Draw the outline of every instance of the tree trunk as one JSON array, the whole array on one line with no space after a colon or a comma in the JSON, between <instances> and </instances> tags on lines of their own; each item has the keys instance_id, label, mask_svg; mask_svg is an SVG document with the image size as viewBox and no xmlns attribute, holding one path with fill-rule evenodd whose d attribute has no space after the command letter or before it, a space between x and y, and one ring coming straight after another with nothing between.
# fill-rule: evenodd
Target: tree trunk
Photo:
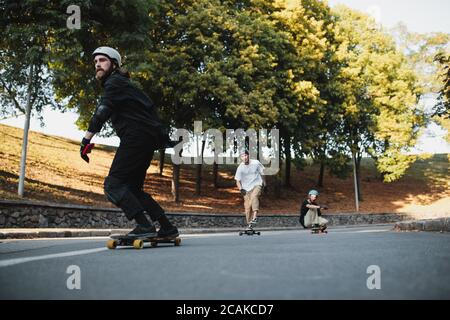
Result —
<instances>
[{"instance_id":1,"label":"tree trunk","mask_svg":"<svg viewBox=\"0 0 450 320\"><path fill-rule=\"evenodd\" d=\"M280 157L279 163L280 169L278 173L276 174L275 179L275 188L274 193L276 198L281 198L282 180L282 170L283 162Z\"/></svg>"},{"instance_id":2,"label":"tree trunk","mask_svg":"<svg viewBox=\"0 0 450 320\"><path fill-rule=\"evenodd\" d=\"M32 89L33 71L33 65L30 65L29 76L28 80L27 97L26 116L25 120L23 138L22 151L20 167L19 183L18 188L18 195L23 198L24 192L24 185L26 166L27 149L28 141L28 136L30 123L31 113L31 93Z\"/></svg>"},{"instance_id":3,"label":"tree trunk","mask_svg":"<svg viewBox=\"0 0 450 320\"><path fill-rule=\"evenodd\" d=\"M172 193L174 201L174 202L179 203L180 199L179 194L179 187L180 169L180 165L173 164L173 169L172 188Z\"/></svg>"},{"instance_id":4,"label":"tree trunk","mask_svg":"<svg viewBox=\"0 0 450 320\"><path fill-rule=\"evenodd\" d=\"M180 186L179 180L180 182L180 165L172 164L173 168L172 185L172 193L174 201L174 202L179 203L180 201L179 184ZM179 153L179 156L182 157L182 155L183 149L181 149Z\"/></svg>"},{"instance_id":5,"label":"tree trunk","mask_svg":"<svg viewBox=\"0 0 450 320\"><path fill-rule=\"evenodd\" d=\"M358 197L359 201L363 201L362 193L361 188L361 173L360 169L361 161L362 158L359 154L356 159L356 173L358 192Z\"/></svg>"},{"instance_id":6,"label":"tree trunk","mask_svg":"<svg viewBox=\"0 0 450 320\"><path fill-rule=\"evenodd\" d=\"M218 165L215 161L213 164L213 182L214 188L218 189Z\"/></svg>"},{"instance_id":7,"label":"tree trunk","mask_svg":"<svg viewBox=\"0 0 450 320\"><path fill-rule=\"evenodd\" d=\"M291 170L291 149L290 138L287 134L284 140L285 149L284 147L284 149L286 166L285 164L285 177L284 186L287 187L291 187L290 179L291 175L290 176Z\"/></svg>"},{"instance_id":8,"label":"tree trunk","mask_svg":"<svg viewBox=\"0 0 450 320\"><path fill-rule=\"evenodd\" d=\"M325 168L325 162L322 160L321 159L320 168L319 176L318 180L317 187L323 187L324 174Z\"/></svg>"},{"instance_id":9,"label":"tree trunk","mask_svg":"<svg viewBox=\"0 0 450 320\"><path fill-rule=\"evenodd\" d=\"M160 159L159 160L159 175L162 176L164 167L165 159L165 149L160 149L159 152Z\"/></svg>"},{"instance_id":10,"label":"tree trunk","mask_svg":"<svg viewBox=\"0 0 450 320\"><path fill-rule=\"evenodd\" d=\"M355 152L352 151L353 172L354 180L354 185L355 193L354 191L355 197L355 204L356 210L358 213L359 209L359 202L358 193L359 195L358 188L357 178L356 161L356 157Z\"/></svg>"},{"instance_id":11,"label":"tree trunk","mask_svg":"<svg viewBox=\"0 0 450 320\"><path fill-rule=\"evenodd\" d=\"M196 189L195 194L200 196L201 192L202 172L202 166L204 153L205 145L206 141L204 140L202 141L201 152L201 164L197 164L196 167Z\"/></svg>"},{"instance_id":12,"label":"tree trunk","mask_svg":"<svg viewBox=\"0 0 450 320\"><path fill-rule=\"evenodd\" d=\"M256 145L257 149L257 160L260 161L260 139L257 139L257 147Z\"/></svg>"}]
</instances>

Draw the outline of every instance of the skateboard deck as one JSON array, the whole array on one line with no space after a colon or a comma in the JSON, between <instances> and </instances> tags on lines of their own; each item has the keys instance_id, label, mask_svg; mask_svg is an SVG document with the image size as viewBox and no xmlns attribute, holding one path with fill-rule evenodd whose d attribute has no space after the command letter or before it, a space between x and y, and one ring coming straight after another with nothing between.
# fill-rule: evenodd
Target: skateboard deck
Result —
<instances>
[{"instance_id":1,"label":"skateboard deck","mask_svg":"<svg viewBox=\"0 0 450 320\"><path fill-rule=\"evenodd\" d=\"M312 228L311 229L311 233L313 234L328 233L328 231L326 229L328 228L324 227L326 228L320 227L314 227Z\"/></svg>"},{"instance_id":2,"label":"skateboard deck","mask_svg":"<svg viewBox=\"0 0 450 320\"><path fill-rule=\"evenodd\" d=\"M239 234L241 236L245 234L248 235L255 235L255 234L259 235L262 234L258 231L253 230L255 229L245 229L247 230L240 231Z\"/></svg>"},{"instance_id":3,"label":"skateboard deck","mask_svg":"<svg viewBox=\"0 0 450 320\"><path fill-rule=\"evenodd\" d=\"M119 246L131 246L137 249L141 249L144 247L144 243L149 242L151 245L151 247L156 247L160 243L172 243L176 246L180 246L181 242L181 238L177 237L133 237L125 235L111 235L109 240L108 240L106 245L108 249L115 249Z\"/></svg>"}]
</instances>

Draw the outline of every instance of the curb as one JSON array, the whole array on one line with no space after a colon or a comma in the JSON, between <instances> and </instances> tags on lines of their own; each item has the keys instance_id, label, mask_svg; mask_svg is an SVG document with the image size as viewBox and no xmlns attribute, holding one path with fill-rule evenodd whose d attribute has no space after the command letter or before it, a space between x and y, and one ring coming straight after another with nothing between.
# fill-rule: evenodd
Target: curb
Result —
<instances>
[{"instance_id":1,"label":"curb","mask_svg":"<svg viewBox=\"0 0 450 320\"><path fill-rule=\"evenodd\" d=\"M432 219L422 220L413 220L409 221L397 222L394 227L394 231L417 231L440 232L450 232L450 218L445 218Z\"/></svg>"}]
</instances>

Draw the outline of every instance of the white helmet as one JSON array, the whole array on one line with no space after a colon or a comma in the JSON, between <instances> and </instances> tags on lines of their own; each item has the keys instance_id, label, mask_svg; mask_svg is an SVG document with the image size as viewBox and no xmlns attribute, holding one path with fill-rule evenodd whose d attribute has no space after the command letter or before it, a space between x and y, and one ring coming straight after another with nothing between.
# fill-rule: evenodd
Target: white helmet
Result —
<instances>
[{"instance_id":1,"label":"white helmet","mask_svg":"<svg viewBox=\"0 0 450 320\"><path fill-rule=\"evenodd\" d=\"M106 56L112 60L115 60L119 67L121 67L121 57L118 51L110 47L102 46L103 47L98 47L92 54L93 58L94 57L99 54L105 55Z\"/></svg>"}]
</instances>

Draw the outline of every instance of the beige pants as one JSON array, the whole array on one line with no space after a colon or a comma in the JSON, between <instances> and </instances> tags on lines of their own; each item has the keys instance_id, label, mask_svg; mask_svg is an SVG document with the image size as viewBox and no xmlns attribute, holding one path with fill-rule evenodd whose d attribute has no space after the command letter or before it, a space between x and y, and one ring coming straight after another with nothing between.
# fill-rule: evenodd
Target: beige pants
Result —
<instances>
[{"instance_id":1,"label":"beige pants","mask_svg":"<svg viewBox=\"0 0 450 320\"><path fill-rule=\"evenodd\" d=\"M318 209L309 209L307 213L304 218L304 223L305 227L311 227L315 224L317 224L321 226L325 226L328 222L328 220L323 218L318 215L317 210Z\"/></svg>"},{"instance_id":2,"label":"beige pants","mask_svg":"<svg viewBox=\"0 0 450 320\"><path fill-rule=\"evenodd\" d=\"M244 203L246 219L247 223L248 223L255 218L256 218L256 214L255 211L259 211L259 198L261 194L262 188L261 186L256 186L250 191L248 191L244 197Z\"/></svg>"}]
</instances>

